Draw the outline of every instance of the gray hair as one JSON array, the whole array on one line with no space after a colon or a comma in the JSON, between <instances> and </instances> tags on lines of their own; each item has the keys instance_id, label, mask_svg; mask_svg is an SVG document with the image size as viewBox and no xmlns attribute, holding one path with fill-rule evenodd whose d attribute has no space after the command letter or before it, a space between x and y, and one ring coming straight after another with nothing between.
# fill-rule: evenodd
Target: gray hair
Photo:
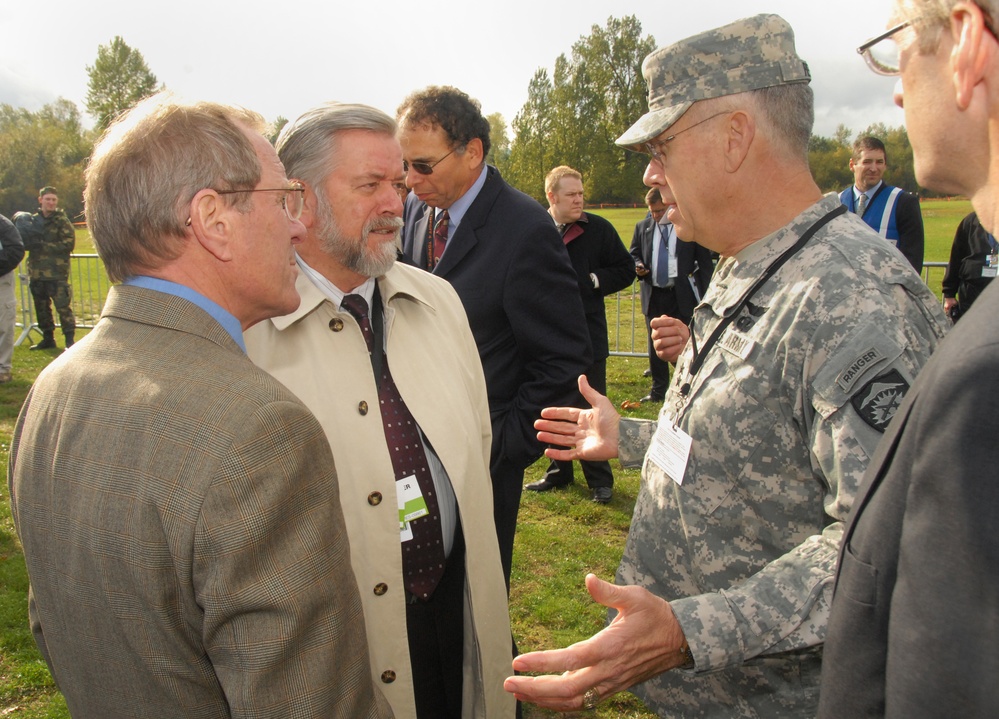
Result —
<instances>
[{"instance_id":1,"label":"gray hair","mask_svg":"<svg viewBox=\"0 0 999 719\"><path fill-rule=\"evenodd\" d=\"M168 93L157 93L120 117L104 132L95 149L85 173L85 211L88 228L112 282L118 282L177 258L182 252L190 202L201 189L253 189L259 183L263 168L246 131L265 131L266 124L261 116L245 109L204 102L187 103ZM224 195L224 202L242 211L253 203L248 194Z\"/></svg>"},{"instance_id":2,"label":"gray hair","mask_svg":"<svg viewBox=\"0 0 999 719\"><path fill-rule=\"evenodd\" d=\"M814 96L810 84L797 83L762 88L714 99L697 102L709 105L717 111L734 111L748 104L756 113L761 133L770 140L776 150L788 159L807 162L809 143L814 122Z\"/></svg>"},{"instance_id":3,"label":"gray hair","mask_svg":"<svg viewBox=\"0 0 999 719\"><path fill-rule=\"evenodd\" d=\"M961 0L898 0L898 5L903 17L909 19L917 29L918 45L920 53L934 53L939 44L941 30L945 27L951 11ZM996 29L995 23L999 16L999 0L973 0L986 16L986 21L992 29Z\"/></svg>"},{"instance_id":4,"label":"gray hair","mask_svg":"<svg viewBox=\"0 0 999 719\"><path fill-rule=\"evenodd\" d=\"M395 136L396 123L390 116L379 110L365 105L328 102L307 111L297 119L284 127L276 142L276 149L289 177L307 182L314 190L322 186L336 165L337 140L339 133L350 130L363 130ZM323 199L322 193L315 193Z\"/></svg>"}]
</instances>

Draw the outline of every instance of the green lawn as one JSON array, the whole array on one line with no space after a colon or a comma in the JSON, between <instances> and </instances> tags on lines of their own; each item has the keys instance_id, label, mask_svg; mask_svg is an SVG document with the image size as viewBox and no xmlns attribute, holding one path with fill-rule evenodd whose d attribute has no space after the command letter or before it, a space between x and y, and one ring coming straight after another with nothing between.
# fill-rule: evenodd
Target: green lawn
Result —
<instances>
[{"instance_id":1,"label":"green lawn","mask_svg":"<svg viewBox=\"0 0 999 719\"><path fill-rule=\"evenodd\" d=\"M603 626L605 610L591 602L582 583L587 571L606 579L612 579L621 556L639 484L638 470L621 471L615 461L615 499L607 507L592 504L577 466L577 484L566 491L543 494L525 493L522 504L512 578L511 617L521 651L560 647L588 637ZM13 530L5 481L0 490L0 717L68 717L68 711L34 645L27 624L27 579L22 555ZM33 379L56 352L29 352L26 345L15 349L14 381L0 386L0 460L4 466L16 415ZM933 201L923 203L927 261L946 261L956 225L971 210L967 201ZM638 357L612 357L608 363L609 396L616 406L647 394L650 382L641 375L648 361ZM595 713L586 714L602 719L652 717L637 700L625 693L602 704ZM644 347L644 326L629 327L632 305L638 299L626 290L619 306L614 298L608 299L609 325L617 326L617 311L622 316L621 342L629 342L628 332L637 332L638 347ZM625 245L629 245L635 223L645 216L643 208L599 210L616 225ZM654 418L659 408L646 406L623 412L630 416ZM78 253L93 252L85 231L78 232ZM528 471L528 482L538 478L547 464L543 459ZM557 715L527 706L525 716L530 719ZM936 280L930 284L938 292L942 270Z\"/></svg>"}]
</instances>

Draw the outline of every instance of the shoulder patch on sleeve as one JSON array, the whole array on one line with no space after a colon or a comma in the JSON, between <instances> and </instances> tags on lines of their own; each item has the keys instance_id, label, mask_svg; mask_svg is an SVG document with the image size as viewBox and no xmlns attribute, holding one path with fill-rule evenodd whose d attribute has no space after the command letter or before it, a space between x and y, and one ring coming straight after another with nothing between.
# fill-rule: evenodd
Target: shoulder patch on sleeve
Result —
<instances>
[{"instance_id":1,"label":"shoulder patch on sleeve","mask_svg":"<svg viewBox=\"0 0 999 719\"><path fill-rule=\"evenodd\" d=\"M873 379L858 390L851 398L851 403L858 414L868 425L877 431L883 433L894 416L909 388L909 384L895 368L888 372Z\"/></svg>"}]
</instances>

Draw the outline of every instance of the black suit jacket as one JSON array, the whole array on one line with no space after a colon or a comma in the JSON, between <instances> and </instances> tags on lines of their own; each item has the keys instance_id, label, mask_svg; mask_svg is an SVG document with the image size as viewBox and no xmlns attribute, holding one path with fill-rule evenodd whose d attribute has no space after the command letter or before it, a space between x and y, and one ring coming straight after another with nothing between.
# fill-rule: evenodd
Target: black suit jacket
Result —
<instances>
[{"instance_id":1,"label":"black suit jacket","mask_svg":"<svg viewBox=\"0 0 999 719\"><path fill-rule=\"evenodd\" d=\"M842 543L836 585L824 654L819 717L830 719L870 717L993 717L999 705L999 449L996 424L999 393L999 283L992 283L926 364L891 423L865 475Z\"/></svg>"},{"instance_id":2,"label":"black suit jacket","mask_svg":"<svg viewBox=\"0 0 999 719\"><path fill-rule=\"evenodd\" d=\"M584 213L583 217L568 228L562 239L570 239L566 246L572 266L576 273L590 338L594 363L609 356L606 313L604 297L629 287L635 279L634 263L612 224L600 216ZM599 287L594 288L590 273L597 276Z\"/></svg>"},{"instance_id":3,"label":"black suit jacket","mask_svg":"<svg viewBox=\"0 0 999 719\"><path fill-rule=\"evenodd\" d=\"M493 428L493 461L500 457L523 469L541 456L543 448L532 425L543 407L572 404L577 393L576 380L591 365L591 348L576 276L558 232L550 216L535 200L509 186L494 167L488 166L486 182L453 233L433 273L448 280L461 298L479 351L486 381ZM404 243L404 254L416 262L428 223L426 208L418 214Z\"/></svg>"},{"instance_id":4,"label":"black suit jacket","mask_svg":"<svg viewBox=\"0 0 999 719\"><path fill-rule=\"evenodd\" d=\"M712 276L714 267L709 250L695 243L687 242L677 238L676 249L677 270L678 274L675 285L678 305L683 316L689 318L698 302L690 281L695 282L700 296L703 297ZM650 298L654 288L652 282L653 241L655 237L655 223L650 214L636 224L630 251L636 265L641 262L651 272L641 278L641 301L643 314L648 315Z\"/></svg>"}]
</instances>

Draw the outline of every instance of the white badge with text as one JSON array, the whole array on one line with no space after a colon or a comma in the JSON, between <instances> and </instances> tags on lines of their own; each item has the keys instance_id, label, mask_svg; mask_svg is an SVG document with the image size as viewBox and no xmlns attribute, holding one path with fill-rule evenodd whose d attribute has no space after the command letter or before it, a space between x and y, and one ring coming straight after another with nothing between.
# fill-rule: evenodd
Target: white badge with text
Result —
<instances>
[{"instance_id":1,"label":"white badge with text","mask_svg":"<svg viewBox=\"0 0 999 719\"><path fill-rule=\"evenodd\" d=\"M401 540L402 543L411 540L413 535L410 523L414 520L428 515L429 511L415 475L411 475L396 481Z\"/></svg>"},{"instance_id":2,"label":"white badge with text","mask_svg":"<svg viewBox=\"0 0 999 719\"><path fill-rule=\"evenodd\" d=\"M661 416L649 450L649 458L669 476L677 485L682 485L687 464L692 444L692 438L675 424L666 414Z\"/></svg>"}]
</instances>

